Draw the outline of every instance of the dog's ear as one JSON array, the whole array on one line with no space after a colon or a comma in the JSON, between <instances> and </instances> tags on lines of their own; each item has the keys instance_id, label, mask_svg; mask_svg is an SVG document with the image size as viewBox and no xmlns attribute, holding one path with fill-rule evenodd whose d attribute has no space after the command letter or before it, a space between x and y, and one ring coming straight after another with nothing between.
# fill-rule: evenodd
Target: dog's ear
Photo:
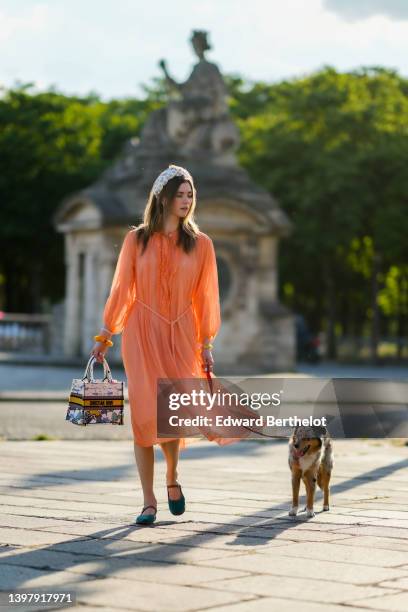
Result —
<instances>
[{"instance_id":1,"label":"dog's ear","mask_svg":"<svg viewBox=\"0 0 408 612\"><path fill-rule=\"evenodd\" d=\"M327 434L327 430L325 426L313 426L313 430L316 436L317 437L322 438L320 437L325 437Z\"/></svg>"}]
</instances>

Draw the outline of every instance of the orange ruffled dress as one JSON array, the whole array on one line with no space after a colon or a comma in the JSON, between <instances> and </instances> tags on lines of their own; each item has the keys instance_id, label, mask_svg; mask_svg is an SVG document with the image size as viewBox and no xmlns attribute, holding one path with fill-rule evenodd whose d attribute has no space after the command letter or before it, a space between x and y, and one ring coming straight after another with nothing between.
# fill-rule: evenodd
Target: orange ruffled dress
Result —
<instances>
[{"instance_id":1,"label":"orange ruffled dress","mask_svg":"<svg viewBox=\"0 0 408 612\"><path fill-rule=\"evenodd\" d=\"M189 378L205 376L202 369L201 344L205 338L216 338L221 322L217 267L214 247L211 238L199 231L195 248L188 255L177 243L178 231L167 234L155 232L150 239L145 252L141 254L142 244L137 244L134 228L125 236L118 259L109 295L103 313L104 326L114 334L122 333L122 357L127 379L132 428L134 439L140 446L149 446L170 440L157 438L157 378ZM186 439L180 439L180 448L186 447Z\"/></svg>"}]
</instances>

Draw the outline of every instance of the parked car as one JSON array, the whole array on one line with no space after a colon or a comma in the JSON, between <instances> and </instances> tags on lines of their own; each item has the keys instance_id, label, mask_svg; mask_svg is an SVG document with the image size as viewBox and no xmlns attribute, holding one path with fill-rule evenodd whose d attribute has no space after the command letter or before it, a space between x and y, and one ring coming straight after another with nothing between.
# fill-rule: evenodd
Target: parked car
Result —
<instances>
[{"instance_id":1,"label":"parked car","mask_svg":"<svg viewBox=\"0 0 408 612\"><path fill-rule=\"evenodd\" d=\"M297 361L305 361L313 363L317 363L321 360L320 349L320 340L317 334L316 335L311 332L303 315L298 314L295 318L296 335L297 357Z\"/></svg>"}]
</instances>

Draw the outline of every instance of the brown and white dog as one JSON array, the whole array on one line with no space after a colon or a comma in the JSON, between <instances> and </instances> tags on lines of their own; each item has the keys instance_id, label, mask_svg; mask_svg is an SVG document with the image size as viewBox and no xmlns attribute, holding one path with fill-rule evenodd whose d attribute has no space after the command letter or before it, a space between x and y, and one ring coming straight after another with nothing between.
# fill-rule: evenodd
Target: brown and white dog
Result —
<instances>
[{"instance_id":1,"label":"brown and white dog","mask_svg":"<svg viewBox=\"0 0 408 612\"><path fill-rule=\"evenodd\" d=\"M289 516L296 516L298 510L300 481L303 480L306 490L307 501L305 510L308 518L315 516L313 507L316 487L316 482L322 490L324 495L323 506L324 511L329 511L329 486L331 474L333 467L333 451L331 442L324 427L296 427L289 441L289 465L292 475L292 507L289 512Z\"/></svg>"}]
</instances>

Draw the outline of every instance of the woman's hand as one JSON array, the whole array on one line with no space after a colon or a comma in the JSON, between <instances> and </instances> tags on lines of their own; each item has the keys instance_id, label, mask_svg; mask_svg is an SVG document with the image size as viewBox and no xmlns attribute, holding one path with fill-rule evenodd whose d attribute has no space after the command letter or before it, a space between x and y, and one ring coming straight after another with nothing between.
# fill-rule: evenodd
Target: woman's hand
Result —
<instances>
[{"instance_id":1,"label":"woman's hand","mask_svg":"<svg viewBox=\"0 0 408 612\"><path fill-rule=\"evenodd\" d=\"M95 358L98 363L103 363L103 358L104 358L109 347L108 347L106 343L102 342L96 342L93 347L91 353Z\"/></svg>"},{"instance_id":2,"label":"woman's hand","mask_svg":"<svg viewBox=\"0 0 408 612\"><path fill-rule=\"evenodd\" d=\"M214 361L212 354L210 349L202 349L202 353L203 369L206 371L213 371Z\"/></svg>"}]
</instances>

